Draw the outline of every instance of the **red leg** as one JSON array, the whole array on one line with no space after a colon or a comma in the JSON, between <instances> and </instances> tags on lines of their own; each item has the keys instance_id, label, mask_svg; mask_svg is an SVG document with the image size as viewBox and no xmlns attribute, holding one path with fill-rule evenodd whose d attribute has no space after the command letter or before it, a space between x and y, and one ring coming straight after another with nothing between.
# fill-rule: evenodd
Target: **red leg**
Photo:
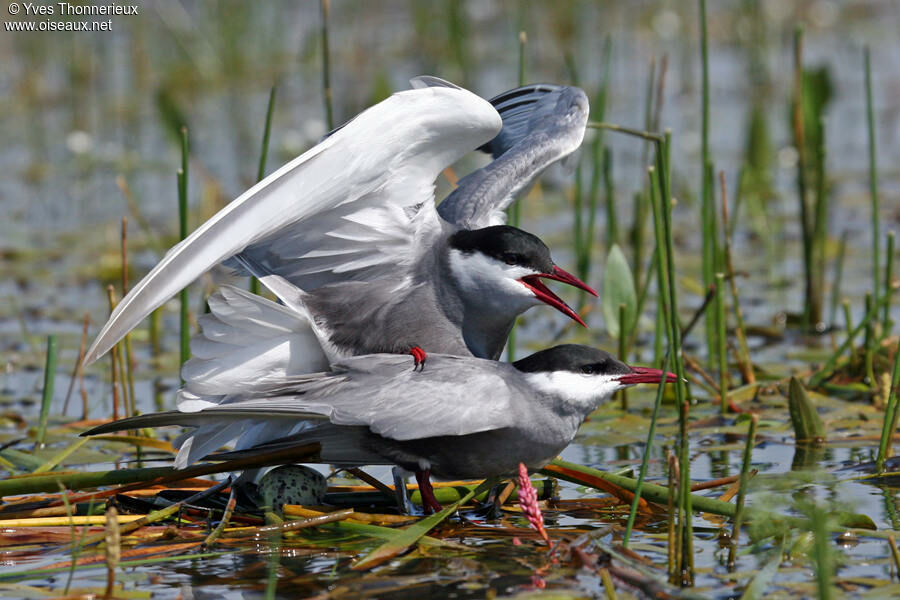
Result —
<instances>
[{"instance_id":1,"label":"red leg","mask_svg":"<svg viewBox=\"0 0 900 600\"><path fill-rule=\"evenodd\" d=\"M416 471L415 476L418 483L424 509L427 515L433 512L440 512L442 507L435 497L430 480L430 468L423 471Z\"/></svg>"},{"instance_id":2,"label":"red leg","mask_svg":"<svg viewBox=\"0 0 900 600\"><path fill-rule=\"evenodd\" d=\"M425 363L427 358L426 352L418 346L415 346L410 349L409 353L414 357L415 362L414 366L414 370L424 370Z\"/></svg>"}]
</instances>

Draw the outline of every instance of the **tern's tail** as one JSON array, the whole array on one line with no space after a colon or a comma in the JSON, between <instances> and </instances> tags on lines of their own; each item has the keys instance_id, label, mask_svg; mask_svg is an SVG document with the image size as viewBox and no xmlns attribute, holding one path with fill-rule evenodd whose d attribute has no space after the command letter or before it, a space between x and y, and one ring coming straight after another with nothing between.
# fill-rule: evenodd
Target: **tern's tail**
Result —
<instances>
[{"instance_id":1,"label":"tern's tail","mask_svg":"<svg viewBox=\"0 0 900 600\"><path fill-rule=\"evenodd\" d=\"M285 281L278 278L288 289L277 290L279 297L289 292L294 294L286 307L262 297L231 286L224 286L209 299L210 313L198 318L201 330L191 341L192 358L183 365L182 374L185 383L178 395L178 410L183 413L192 413L222 402L231 397L257 393L277 386L293 376L328 370L329 362L311 317L302 302L302 293ZM197 429L183 435L176 443L179 448L175 466L182 468L234 440L238 449L294 432L296 423L253 421L220 423L213 419L208 421L197 416Z\"/></svg>"},{"instance_id":2,"label":"tern's tail","mask_svg":"<svg viewBox=\"0 0 900 600\"><path fill-rule=\"evenodd\" d=\"M191 341L192 358L182 367L182 376L185 382L180 399L185 401L202 396L217 396L252 392L294 375L328 370L328 360L308 314L302 305L287 307L279 305L269 300L231 286L223 286L220 291L209 298L210 313L198 318L201 330ZM191 411L190 406L182 408Z\"/></svg>"}]
</instances>

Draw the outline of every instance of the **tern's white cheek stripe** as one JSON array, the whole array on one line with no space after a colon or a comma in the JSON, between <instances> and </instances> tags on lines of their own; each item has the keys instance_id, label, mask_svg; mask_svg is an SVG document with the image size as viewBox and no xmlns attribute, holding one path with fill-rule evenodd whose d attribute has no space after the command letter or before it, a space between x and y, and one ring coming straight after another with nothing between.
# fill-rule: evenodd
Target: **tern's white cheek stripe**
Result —
<instances>
[{"instance_id":1,"label":"tern's white cheek stripe","mask_svg":"<svg viewBox=\"0 0 900 600\"><path fill-rule=\"evenodd\" d=\"M490 257L480 252L464 253L452 247L449 251L449 263L454 277L462 289L468 292L474 292L496 296L534 298L534 293L518 280L522 277L529 275L535 275L537 271L518 265L508 265L496 259Z\"/></svg>"},{"instance_id":2,"label":"tern's white cheek stripe","mask_svg":"<svg viewBox=\"0 0 900 600\"><path fill-rule=\"evenodd\" d=\"M572 404L592 407L609 399L615 392L624 387L614 375L592 375L577 373L570 371L555 371L551 372L525 373L525 377L531 386L544 393L557 396Z\"/></svg>"}]
</instances>

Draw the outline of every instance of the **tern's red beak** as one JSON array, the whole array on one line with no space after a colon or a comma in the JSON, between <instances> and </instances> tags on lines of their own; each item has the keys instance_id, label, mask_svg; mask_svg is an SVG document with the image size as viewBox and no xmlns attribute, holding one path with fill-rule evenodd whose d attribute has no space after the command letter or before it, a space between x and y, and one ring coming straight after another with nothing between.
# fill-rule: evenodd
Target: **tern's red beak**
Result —
<instances>
[{"instance_id":1,"label":"tern's red beak","mask_svg":"<svg viewBox=\"0 0 900 600\"><path fill-rule=\"evenodd\" d=\"M588 292L595 296L599 296L593 289L573 275L555 265L552 272L525 276L519 280L532 291L539 300L555 308L585 327L587 326L577 313L540 281L541 278L551 279L563 282Z\"/></svg>"},{"instance_id":2,"label":"tern's red beak","mask_svg":"<svg viewBox=\"0 0 900 600\"><path fill-rule=\"evenodd\" d=\"M631 366L632 373L626 374L619 377L619 381L626 385L632 385L642 383L657 383L657 384L677 381L677 377L674 373L661 371L663 370L647 367Z\"/></svg>"}]
</instances>

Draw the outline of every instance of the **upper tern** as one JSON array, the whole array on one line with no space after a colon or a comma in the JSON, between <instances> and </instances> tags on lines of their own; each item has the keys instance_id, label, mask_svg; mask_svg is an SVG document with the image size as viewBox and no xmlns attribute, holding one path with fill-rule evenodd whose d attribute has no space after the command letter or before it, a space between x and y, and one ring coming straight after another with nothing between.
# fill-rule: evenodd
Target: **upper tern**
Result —
<instances>
[{"instance_id":1,"label":"upper tern","mask_svg":"<svg viewBox=\"0 0 900 600\"><path fill-rule=\"evenodd\" d=\"M555 279L594 293L588 286L553 263L548 249L538 237L505 225L503 211L546 166L576 150L583 138L588 112L587 96L577 88L535 84L497 96L496 107L470 92L433 77L413 79L414 89L397 93L366 110L235 199L176 246L121 300L84 358L86 364L97 360L149 313L214 265L229 259L255 275L284 302L305 305L327 339L324 344L330 359L374 352L407 352L416 347L432 352L498 359L516 317L532 306L545 302L580 322L579 316L541 282L542 278ZM492 163L462 179L458 188L436 209L433 184L440 173L466 153L480 147L496 156Z\"/></svg>"}]
</instances>

